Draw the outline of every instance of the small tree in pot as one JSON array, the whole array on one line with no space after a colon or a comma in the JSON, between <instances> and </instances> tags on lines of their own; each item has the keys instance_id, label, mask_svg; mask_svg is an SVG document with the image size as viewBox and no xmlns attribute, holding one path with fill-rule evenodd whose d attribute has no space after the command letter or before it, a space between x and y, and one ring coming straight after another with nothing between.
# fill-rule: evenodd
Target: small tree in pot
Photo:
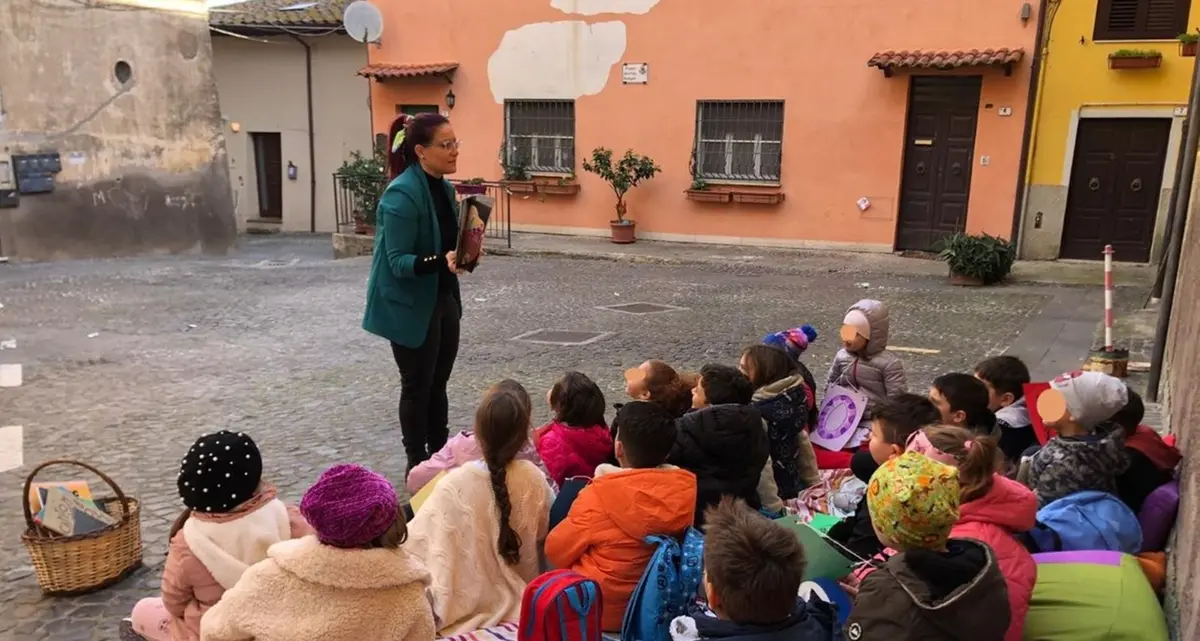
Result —
<instances>
[{"instance_id":1,"label":"small tree in pot","mask_svg":"<svg viewBox=\"0 0 1200 641\"><path fill-rule=\"evenodd\" d=\"M371 233L376 223L376 211L381 196L387 185L387 171L386 154L378 151L372 156L366 156L357 151L352 151L349 160L343 162L337 173L338 179L348 194L348 203L355 226L355 232L359 234Z\"/></svg>"},{"instance_id":2,"label":"small tree in pot","mask_svg":"<svg viewBox=\"0 0 1200 641\"><path fill-rule=\"evenodd\" d=\"M591 159L583 161L582 166L585 171L596 174L608 183L617 197L616 208L617 219L611 222L612 242L620 244L627 244L635 241L635 222L626 218L627 212L626 194L642 182L652 178L662 170L648 157L636 154L630 149L618 160L614 163L613 150L602 147L592 150Z\"/></svg>"},{"instance_id":3,"label":"small tree in pot","mask_svg":"<svg viewBox=\"0 0 1200 641\"><path fill-rule=\"evenodd\" d=\"M938 259L947 263L950 270L951 282L958 285L977 286L994 284L1002 281L1010 272L1016 257L1015 248L1007 240L986 234L974 235L959 232L947 237L939 243L940 251Z\"/></svg>"}]
</instances>

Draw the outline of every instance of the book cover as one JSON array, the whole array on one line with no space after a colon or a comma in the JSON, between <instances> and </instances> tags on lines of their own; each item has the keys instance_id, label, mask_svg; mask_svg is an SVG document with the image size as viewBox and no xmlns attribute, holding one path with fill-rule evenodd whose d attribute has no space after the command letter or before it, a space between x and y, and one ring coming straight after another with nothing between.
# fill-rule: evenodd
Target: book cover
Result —
<instances>
[{"instance_id":1,"label":"book cover","mask_svg":"<svg viewBox=\"0 0 1200 641\"><path fill-rule=\"evenodd\" d=\"M459 233L456 248L456 266L469 272L477 266L482 250L487 224L495 204L495 199L487 196L472 195L463 199L460 204L460 216Z\"/></svg>"},{"instance_id":2,"label":"book cover","mask_svg":"<svg viewBox=\"0 0 1200 641\"><path fill-rule=\"evenodd\" d=\"M116 523L115 519L92 502L78 497L70 491L62 487L53 487L45 490L44 504L34 520L47 528L62 535L79 535L102 529Z\"/></svg>"},{"instance_id":3,"label":"book cover","mask_svg":"<svg viewBox=\"0 0 1200 641\"><path fill-rule=\"evenodd\" d=\"M58 481L36 482L31 485L29 499L32 512L36 513L40 511L45 499L46 491L55 487L60 487L65 489L81 499L91 501L93 497L88 481L80 480L72 480L68 481Z\"/></svg>"}]
</instances>

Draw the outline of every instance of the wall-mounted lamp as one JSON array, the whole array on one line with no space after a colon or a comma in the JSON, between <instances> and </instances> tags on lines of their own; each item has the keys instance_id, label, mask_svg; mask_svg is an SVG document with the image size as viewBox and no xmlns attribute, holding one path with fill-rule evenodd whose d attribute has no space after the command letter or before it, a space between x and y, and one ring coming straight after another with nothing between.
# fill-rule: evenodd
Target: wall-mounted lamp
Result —
<instances>
[{"instance_id":1,"label":"wall-mounted lamp","mask_svg":"<svg viewBox=\"0 0 1200 641\"><path fill-rule=\"evenodd\" d=\"M446 94L445 99L446 105L448 109L453 109L455 102L456 97L451 88Z\"/></svg>"},{"instance_id":2,"label":"wall-mounted lamp","mask_svg":"<svg viewBox=\"0 0 1200 641\"><path fill-rule=\"evenodd\" d=\"M298 177L298 168L293 162L289 161L287 165L287 176L289 180L296 180Z\"/></svg>"}]
</instances>

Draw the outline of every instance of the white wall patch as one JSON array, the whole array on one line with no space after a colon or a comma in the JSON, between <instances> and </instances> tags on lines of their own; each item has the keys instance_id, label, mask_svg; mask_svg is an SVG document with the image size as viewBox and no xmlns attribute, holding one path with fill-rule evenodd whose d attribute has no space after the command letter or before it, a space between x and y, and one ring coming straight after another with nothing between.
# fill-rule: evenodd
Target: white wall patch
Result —
<instances>
[{"instance_id":1,"label":"white wall patch","mask_svg":"<svg viewBox=\"0 0 1200 641\"><path fill-rule=\"evenodd\" d=\"M18 364L0 364L0 388L9 387L18 387L22 385L23 377L22 365Z\"/></svg>"},{"instance_id":2,"label":"white wall patch","mask_svg":"<svg viewBox=\"0 0 1200 641\"><path fill-rule=\"evenodd\" d=\"M489 83L495 100L500 105L507 99L576 99L582 96L598 94L604 89L613 67L621 58L626 48L626 30L623 22L614 21L591 24L581 21L561 21L529 24L506 32L488 62Z\"/></svg>"},{"instance_id":3,"label":"white wall patch","mask_svg":"<svg viewBox=\"0 0 1200 641\"><path fill-rule=\"evenodd\" d=\"M640 15L648 13L661 0L551 0L551 7L568 14L585 15L595 15L608 13L617 14L631 14Z\"/></svg>"},{"instance_id":4,"label":"white wall patch","mask_svg":"<svg viewBox=\"0 0 1200 641\"><path fill-rule=\"evenodd\" d=\"M23 466L23 426L6 426L0 428L0 472L5 472Z\"/></svg>"}]
</instances>

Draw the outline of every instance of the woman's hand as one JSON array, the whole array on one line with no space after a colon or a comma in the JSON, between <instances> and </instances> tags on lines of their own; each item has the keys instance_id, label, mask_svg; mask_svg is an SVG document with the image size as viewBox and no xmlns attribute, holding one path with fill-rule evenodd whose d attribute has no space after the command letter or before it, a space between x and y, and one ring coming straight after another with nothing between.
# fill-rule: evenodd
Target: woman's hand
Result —
<instances>
[{"instance_id":1,"label":"woman's hand","mask_svg":"<svg viewBox=\"0 0 1200 641\"><path fill-rule=\"evenodd\" d=\"M450 272L456 274L461 274L465 272L465 270L459 267L456 262L456 251L452 250L445 254L445 258Z\"/></svg>"}]
</instances>

